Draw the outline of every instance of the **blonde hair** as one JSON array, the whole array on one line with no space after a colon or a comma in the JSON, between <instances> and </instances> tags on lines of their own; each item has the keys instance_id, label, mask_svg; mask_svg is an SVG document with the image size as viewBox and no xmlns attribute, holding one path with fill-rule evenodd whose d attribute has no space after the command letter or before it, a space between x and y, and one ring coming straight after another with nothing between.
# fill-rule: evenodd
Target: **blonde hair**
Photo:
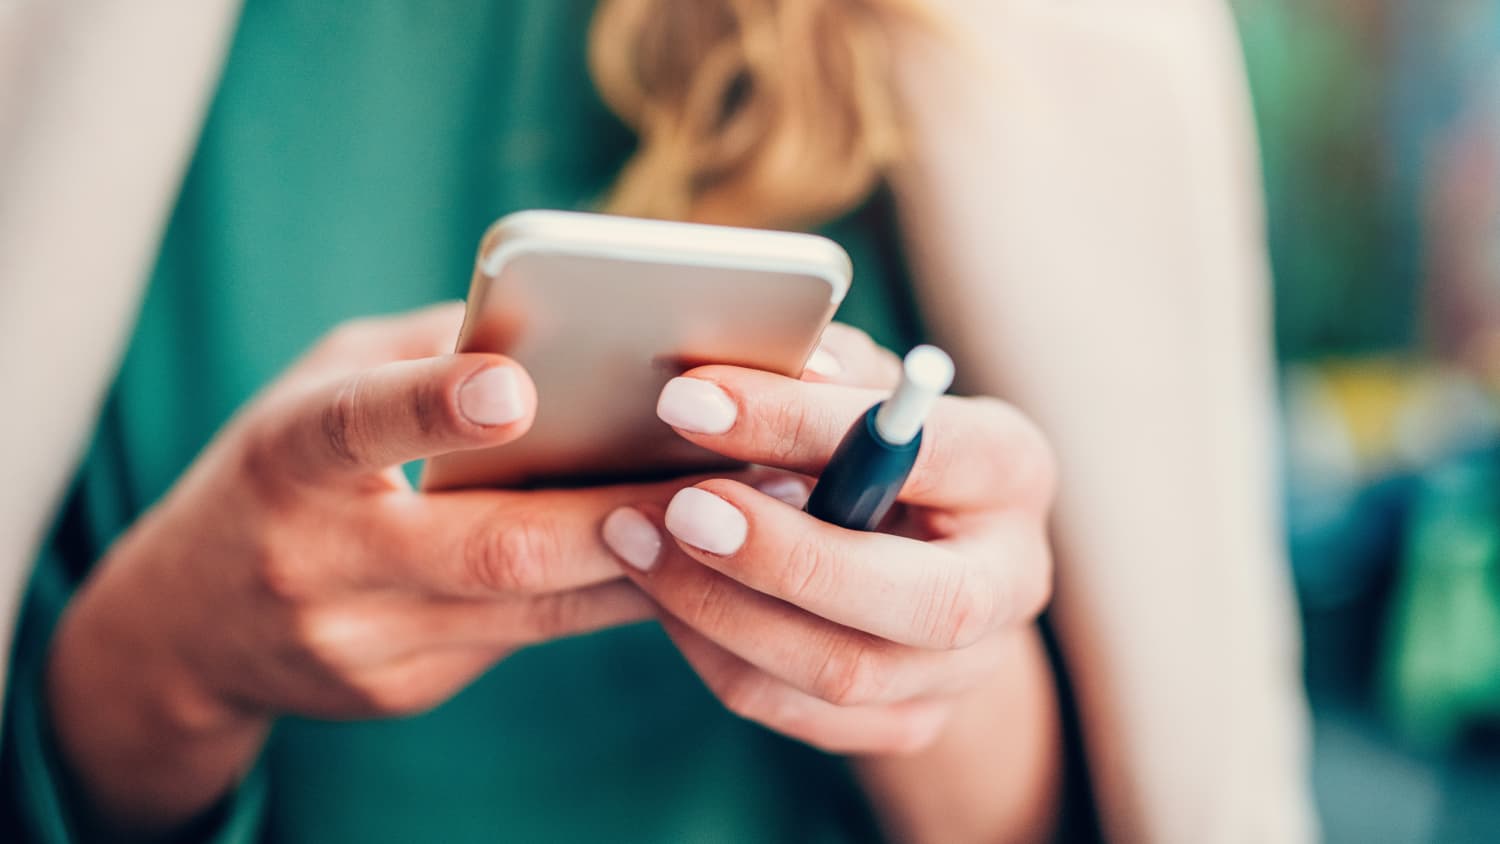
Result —
<instances>
[{"instance_id":1,"label":"blonde hair","mask_svg":"<svg viewBox=\"0 0 1500 844\"><path fill-rule=\"evenodd\" d=\"M903 136L891 71L892 27L905 20L921 21L917 0L601 0L590 34L590 62L594 80L605 102L639 134L640 145L604 201L606 210L627 215L767 227L808 227L843 214L865 200L903 153Z\"/></svg>"}]
</instances>

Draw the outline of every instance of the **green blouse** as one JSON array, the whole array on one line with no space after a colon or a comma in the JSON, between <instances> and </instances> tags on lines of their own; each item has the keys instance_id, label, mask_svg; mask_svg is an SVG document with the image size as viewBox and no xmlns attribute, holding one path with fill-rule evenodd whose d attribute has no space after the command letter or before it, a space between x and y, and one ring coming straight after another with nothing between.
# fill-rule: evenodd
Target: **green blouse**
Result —
<instances>
[{"instance_id":1,"label":"green blouse","mask_svg":"<svg viewBox=\"0 0 1500 844\"><path fill-rule=\"evenodd\" d=\"M494 218L524 208L590 208L632 151L634 138L600 103L586 73L585 40L594 0L452 0L447 3L248 0L129 347L66 506L37 564L16 647L4 747L6 822L15 838L61 842L86 836L86 820L51 752L38 680L52 625L70 594L114 539L172 484L233 411L329 328L353 316L402 310L464 295L477 239ZM840 842L875 838L867 809L841 762L729 715L708 693L655 625L640 625L527 650L506 660L446 704L420 717L372 723L329 723L287 717L277 725L255 774L199 831L223 841L446 841ZM825 230L853 255L857 280L841 315L892 348L908 347L918 335L888 200L882 196Z\"/></svg>"}]
</instances>

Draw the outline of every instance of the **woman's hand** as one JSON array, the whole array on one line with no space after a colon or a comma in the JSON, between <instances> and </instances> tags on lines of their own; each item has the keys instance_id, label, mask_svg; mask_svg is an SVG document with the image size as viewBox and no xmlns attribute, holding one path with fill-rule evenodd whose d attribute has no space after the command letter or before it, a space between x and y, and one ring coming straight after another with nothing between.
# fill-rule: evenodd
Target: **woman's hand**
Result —
<instances>
[{"instance_id":1,"label":"woman's hand","mask_svg":"<svg viewBox=\"0 0 1500 844\"><path fill-rule=\"evenodd\" d=\"M818 474L851 424L887 392L790 379L734 367L706 366L673 381L662 393L658 413L687 439L727 456L796 472L754 488L726 478L706 481L680 491L666 507L643 501L609 514L601 533L629 567L632 577L666 612L662 623L699 674L731 711L832 753L882 755L911 753L931 746L967 693L994 684L1004 667L1027 661L1030 624L1048 600L1052 576L1046 522L1054 483L1053 461L1042 435L1013 408L991 399L944 398L929 418L916 468L900 496L905 507L882 534L834 528L801 512L809 476ZM842 332L844 376L868 382L894 379L895 359L866 349Z\"/></svg>"},{"instance_id":2,"label":"woman's hand","mask_svg":"<svg viewBox=\"0 0 1500 844\"><path fill-rule=\"evenodd\" d=\"M413 493L399 469L402 463L436 454L500 444L523 435L534 417L535 389L517 364L493 355L434 356L455 337L462 309L452 305L397 318L359 321L340 328L226 426L173 489L116 544L75 599L59 628L49 660L48 699L64 755L107 822L129 829L155 832L187 820L233 787L257 754L271 719L282 712L337 719L404 715L445 700L500 658L524 645L646 618L655 612L600 541L596 525L626 501L667 501L677 485L603 488L577 491Z\"/></svg>"}]
</instances>

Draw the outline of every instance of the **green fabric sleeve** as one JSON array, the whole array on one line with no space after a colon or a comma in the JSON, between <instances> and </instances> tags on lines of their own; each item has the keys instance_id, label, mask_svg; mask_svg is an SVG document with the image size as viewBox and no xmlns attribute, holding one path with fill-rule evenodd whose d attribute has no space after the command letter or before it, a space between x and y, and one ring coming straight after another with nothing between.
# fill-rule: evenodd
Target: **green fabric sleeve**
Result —
<instances>
[{"instance_id":1,"label":"green fabric sleeve","mask_svg":"<svg viewBox=\"0 0 1500 844\"><path fill-rule=\"evenodd\" d=\"M73 591L62 560L50 548L40 556L25 599L10 668L3 739L4 790L0 792L7 840L57 844L116 840L97 823L64 766L48 716L42 680L52 632ZM228 844L258 841L264 821L267 791L264 767L258 764L238 789L211 810L166 840L173 842L222 842Z\"/></svg>"}]
</instances>

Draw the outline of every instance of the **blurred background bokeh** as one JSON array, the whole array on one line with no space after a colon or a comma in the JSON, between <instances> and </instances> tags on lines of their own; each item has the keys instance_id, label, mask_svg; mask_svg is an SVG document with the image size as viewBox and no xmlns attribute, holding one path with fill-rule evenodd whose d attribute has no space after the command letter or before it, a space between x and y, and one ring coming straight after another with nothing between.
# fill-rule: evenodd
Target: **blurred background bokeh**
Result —
<instances>
[{"instance_id":1,"label":"blurred background bokeh","mask_svg":"<svg viewBox=\"0 0 1500 844\"><path fill-rule=\"evenodd\" d=\"M1282 363L1286 510L1291 557L1306 630L1306 675L1316 714L1316 786L1329 841L1500 841L1500 391L1500 0L1235 0L1261 132L1277 299L1277 344Z\"/></svg>"}]
</instances>

